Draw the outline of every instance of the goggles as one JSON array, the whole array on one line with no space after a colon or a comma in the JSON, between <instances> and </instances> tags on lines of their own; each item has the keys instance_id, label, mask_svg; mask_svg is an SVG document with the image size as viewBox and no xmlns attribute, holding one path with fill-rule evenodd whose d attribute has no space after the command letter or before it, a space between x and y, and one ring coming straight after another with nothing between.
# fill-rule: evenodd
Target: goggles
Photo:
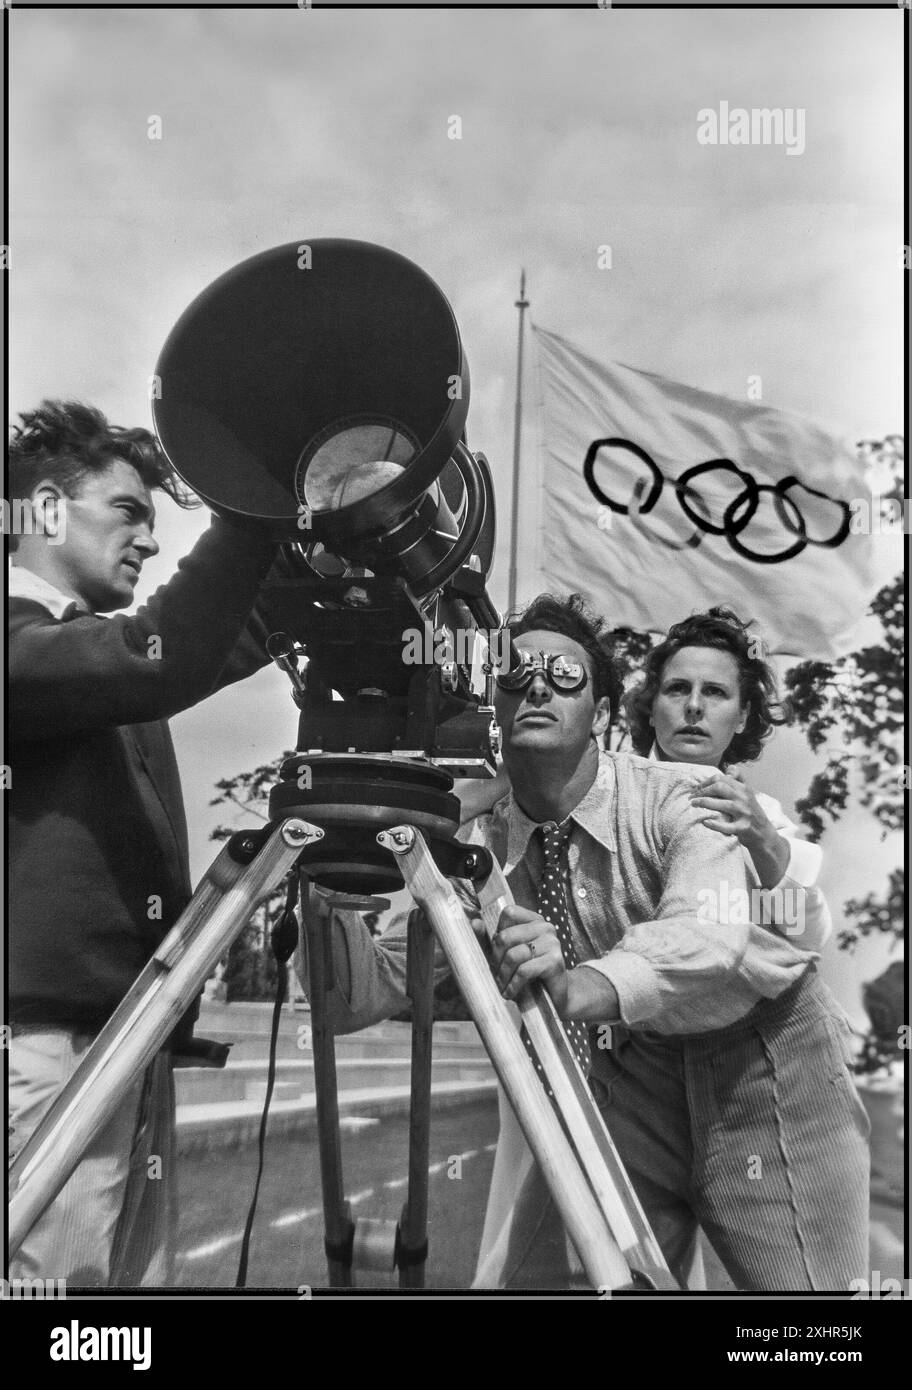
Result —
<instances>
[{"instance_id":1,"label":"goggles","mask_svg":"<svg viewBox=\"0 0 912 1390\"><path fill-rule=\"evenodd\" d=\"M563 655L541 652L520 651L520 664L508 672L497 676L496 683L500 690L512 692L525 689L537 674L542 674L551 686L558 691L568 692L581 689L586 685L588 677L584 665Z\"/></svg>"}]
</instances>

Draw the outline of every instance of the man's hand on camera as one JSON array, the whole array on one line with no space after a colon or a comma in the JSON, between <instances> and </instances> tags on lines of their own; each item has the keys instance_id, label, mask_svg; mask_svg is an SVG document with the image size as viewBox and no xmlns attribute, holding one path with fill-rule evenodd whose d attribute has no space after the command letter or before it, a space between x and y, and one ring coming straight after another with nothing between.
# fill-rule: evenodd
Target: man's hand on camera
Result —
<instances>
[{"instance_id":1,"label":"man's hand on camera","mask_svg":"<svg viewBox=\"0 0 912 1390\"><path fill-rule=\"evenodd\" d=\"M536 913L512 904L503 910L492 946L495 978L506 1000L513 1000L532 980L540 979L548 991L560 1016L565 1016L568 1000L568 975L555 928Z\"/></svg>"}]
</instances>

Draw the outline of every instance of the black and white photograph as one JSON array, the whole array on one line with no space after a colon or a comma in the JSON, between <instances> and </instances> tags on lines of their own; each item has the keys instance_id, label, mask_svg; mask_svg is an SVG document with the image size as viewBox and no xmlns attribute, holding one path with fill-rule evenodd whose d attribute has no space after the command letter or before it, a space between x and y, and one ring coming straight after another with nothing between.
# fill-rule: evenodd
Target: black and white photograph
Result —
<instances>
[{"instance_id":1,"label":"black and white photograph","mask_svg":"<svg viewBox=\"0 0 912 1390\"><path fill-rule=\"evenodd\" d=\"M4 751L8 1247L3 1299L44 1304L35 1364L109 1361L165 1369L148 1324L167 1309L237 1305L239 1327L273 1301L608 1301L662 1319L721 1315L705 1364L874 1362L875 1303L907 1298L904 1089L910 1039L905 972L905 559L910 517L904 455L907 280L907 5L23 5L5 2L7 448L2 520L8 557Z\"/></svg>"}]
</instances>

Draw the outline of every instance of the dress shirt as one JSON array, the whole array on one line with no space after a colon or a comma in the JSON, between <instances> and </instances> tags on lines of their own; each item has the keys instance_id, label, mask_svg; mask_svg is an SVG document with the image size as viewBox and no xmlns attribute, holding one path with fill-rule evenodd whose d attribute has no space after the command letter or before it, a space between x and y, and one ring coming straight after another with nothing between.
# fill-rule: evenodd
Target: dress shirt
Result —
<instances>
[{"instance_id":1,"label":"dress shirt","mask_svg":"<svg viewBox=\"0 0 912 1390\"><path fill-rule=\"evenodd\" d=\"M825 896L816 883L822 863L822 851L820 846L800 837L797 826L785 815L779 800L764 793L754 792L755 796L776 831L786 842L789 848L789 859L785 872L769 898L770 906L764 913L764 924L785 933L806 950L819 952L832 933L832 919ZM745 851L749 880L759 883L749 854ZM795 922L796 903L803 909L803 924Z\"/></svg>"}]
</instances>

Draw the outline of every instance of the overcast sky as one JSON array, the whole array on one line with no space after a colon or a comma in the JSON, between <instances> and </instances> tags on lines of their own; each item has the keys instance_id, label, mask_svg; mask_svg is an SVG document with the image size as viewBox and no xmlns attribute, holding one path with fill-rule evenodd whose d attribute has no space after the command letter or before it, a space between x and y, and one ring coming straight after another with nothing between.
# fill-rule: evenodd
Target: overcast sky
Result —
<instances>
[{"instance_id":1,"label":"overcast sky","mask_svg":"<svg viewBox=\"0 0 912 1390\"><path fill-rule=\"evenodd\" d=\"M411 11L26 11L13 7L10 23L11 413L47 396L77 396L101 406L118 424L151 423L147 380L176 317L210 280L248 255L283 242L342 235L391 246L424 266L453 302L472 370L469 444L485 450L494 467L502 538L508 531L519 267L526 266L532 319L593 353L743 399L748 375L762 375L764 403L806 414L853 438L899 430L902 420L901 270L902 14L899 10ZM198 873L210 856L208 798L213 780L272 757L293 742L295 719L280 676L268 673L175 720ZM730 106L802 108L807 148L796 158L780 147L706 147L697 142L698 110ZM835 902L877 886L899 854L855 815L829 840L828 885ZM814 766L796 735L782 735L754 778L788 802L805 789ZM167 577L206 520L161 505L162 553L143 576L140 598ZM536 421L527 417L520 588L530 597L536 580ZM494 602L505 602L507 555L502 547L492 583ZM612 246L612 269L598 269L597 248ZM161 117L162 139L148 139L149 116ZM452 115L462 118L462 139L446 136ZM858 964L865 979L876 952Z\"/></svg>"}]
</instances>

